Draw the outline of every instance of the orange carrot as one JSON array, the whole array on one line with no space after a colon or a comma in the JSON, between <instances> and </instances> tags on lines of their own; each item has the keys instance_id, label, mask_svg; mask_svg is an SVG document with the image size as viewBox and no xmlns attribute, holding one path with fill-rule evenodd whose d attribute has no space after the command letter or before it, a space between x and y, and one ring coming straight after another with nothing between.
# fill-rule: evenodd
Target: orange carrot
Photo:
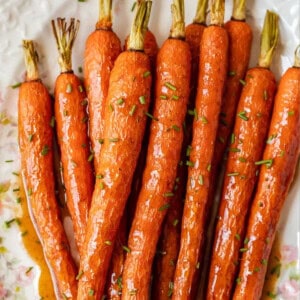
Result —
<instances>
[{"instance_id":1,"label":"orange carrot","mask_svg":"<svg viewBox=\"0 0 300 300\"><path fill-rule=\"evenodd\" d=\"M275 235L281 211L294 176L300 152L300 46L296 51L294 67L288 69L282 77L278 89L275 99L269 134L265 150L261 161L255 163L261 166L257 189L251 209L249 219L247 225L247 243L241 259L240 269L233 298L234 300L243 299L260 299L262 292L267 265Z\"/></svg>"},{"instance_id":2,"label":"orange carrot","mask_svg":"<svg viewBox=\"0 0 300 300\"><path fill-rule=\"evenodd\" d=\"M187 175L187 166L181 163L178 167L175 188L176 192L172 200L171 204L164 222L163 228L158 247L157 255L155 260L152 290L154 299L169 299L173 291L173 281L180 244L180 240L181 222ZM185 27L186 42L189 44L191 52L191 69L190 92L188 106L189 112L193 111L195 100L198 77L199 57L200 43L205 26L205 22L206 18L207 0L199 0L194 22ZM189 146L191 139L193 116L187 114L185 121L185 126L182 150L181 151L181 161L186 160L186 156L189 151Z\"/></svg>"},{"instance_id":3,"label":"orange carrot","mask_svg":"<svg viewBox=\"0 0 300 300\"><path fill-rule=\"evenodd\" d=\"M199 70L199 75L195 109L193 111L194 117L192 143L190 149L190 159L185 163L189 166L188 171L187 193L186 193L182 223L180 249L175 273L173 299L192 299L195 292L195 283L197 279L203 244L207 212L206 209L209 205L209 192L211 181L211 170L219 116L224 85L227 71L228 51L228 38L226 30L223 28L224 10L224 1L217 0L211 2L211 25L204 29L200 47Z\"/></svg>"},{"instance_id":4,"label":"orange carrot","mask_svg":"<svg viewBox=\"0 0 300 300\"><path fill-rule=\"evenodd\" d=\"M147 1L140 6L135 18L130 37L129 50L120 54L116 61L111 74L105 111L104 128L104 140L99 159L98 177L95 185L87 228L84 251L80 265L80 275L78 293L79 299L99 298L103 296L107 274L117 232L130 190L133 175L142 143L150 99L151 77L149 57L143 51L143 23L150 12L151 2Z\"/></svg>"},{"instance_id":5,"label":"orange carrot","mask_svg":"<svg viewBox=\"0 0 300 300\"><path fill-rule=\"evenodd\" d=\"M214 245L211 262L207 295L206 299L231 299L234 282L238 266L239 254L242 249L248 246L243 245L246 218L257 179L258 166L254 163L261 159L263 152L273 106L273 101L276 90L276 81L274 75L269 69L272 57L278 38L277 15L269 14L268 12L262 36L261 51L260 61L257 67L250 69L246 74L244 85L238 106L234 129L231 138L231 144L229 148L229 154L225 170L225 175L216 228ZM266 39L270 44L265 43Z\"/></svg>"},{"instance_id":6,"label":"orange carrot","mask_svg":"<svg viewBox=\"0 0 300 300\"><path fill-rule=\"evenodd\" d=\"M88 133L86 108L87 102L85 92L78 77L73 73L71 60L72 48L79 26L79 22L71 18L69 27L64 19L58 18L56 26L54 19L52 22L53 30L56 40L59 53L59 62L61 70L61 74L57 77L55 84L55 114L58 142L61 152L62 169L64 184L66 189L67 205L72 219L77 247L81 254L84 241L89 208L93 190L94 182L93 170L91 164L92 156L90 155Z\"/></svg>"},{"instance_id":7,"label":"orange carrot","mask_svg":"<svg viewBox=\"0 0 300 300\"><path fill-rule=\"evenodd\" d=\"M104 117L104 113L106 105L106 99L108 91L109 77L115 61L121 51L121 44L119 39L116 34L112 31L112 25L111 14L112 0L99 0L99 4L100 10L99 19L96 25L96 30L90 34L86 42L84 56L84 84L87 92L88 100L89 126L89 133L91 141L92 149L94 153L94 164L96 174L99 164L99 155L103 139Z\"/></svg>"},{"instance_id":8,"label":"orange carrot","mask_svg":"<svg viewBox=\"0 0 300 300\"><path fill-rule=\"evenodd\" d=\"M176 177L177 166L179 161L183 136L182 124L186 113L189 90L191 56L188 44L183 39L185 35L183 1L174 1L172 7L173 23L170 38L166 40L158 53L156 68L155 99L152 124L151 123L146 165L143 173L142 186L138 199L137 206L128 241L129 252L126 258L123 276L123 287L122 298L127 299L133 297L139 299L147 299L150 290L150 279L152 264L163 221L174 193L174 185Z\"/></svg>"},{"instance_id":9,"label":"orange carrot","mask_svg":"<svg viewBox=\"0 0 300 300\"><path fill-rule=\"evenodd\" d=\"M20 86L18 108L18 121L19 143L21 158L21 165L23 178L27 193L27 198L31 213L31 219L34 224L43 248L45 257L54 276L55 285L57 285L57 298L62 299L69 298L76 299L77 293L76 268L70 253L68 242L61 220L58 206L55 195L53 164L53 128L53 117L51 99L48 92L39 78L37 67L37 55L32 41L23 41L27 72L26 81Z\"/></svg>"}]
</instances>

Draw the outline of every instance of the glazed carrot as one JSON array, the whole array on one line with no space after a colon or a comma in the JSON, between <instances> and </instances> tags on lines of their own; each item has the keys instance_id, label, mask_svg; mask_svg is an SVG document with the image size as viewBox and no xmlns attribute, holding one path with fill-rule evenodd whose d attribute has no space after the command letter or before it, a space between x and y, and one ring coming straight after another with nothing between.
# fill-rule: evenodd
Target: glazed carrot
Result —
<instances>
[{"instance_id":1,"label":"glazed carrot","mask_svg":"<svg viewBox=\"0 0 300 300\"><path fill-rule=\"evenodd\" d=\"M152 288L152 292L154 299L169 299L173 291L173 281L180 244L181 221L183 208L183 201L185 194L187 175L187 166L181 162L178 167L175 186L176 192L173 198L165 219L159 243L155 261ZM195 100L198 77L199 57L199 51L201 38L205 27L206 13L208 0L199 0L194 21L185 28L185 41L189 44L191 52L191 68L190 91L188 106L189 112L193 111ZM185 120L185 126L184 135L181 153L181 161L185 161L188 153L191 140L193 117L192 115L187 114Z\"/></svg>"},{"instance_id":2,"label":"glazed carrot","mask_svg":"<svg viewBox=\"0 0 300 300\"><path fill-rule=\"evenodd\" d=\"M146 164L143 174L142 187L138 198L136 210L128 240L128 246L130 250L126 257L123 275L123 286L122 299L128 299L132 297L138 299L147 299L149 293L152 264L163 221L172 198L176 192L174 189L177 167L180 157L181 147L183 139L183 130L182 125L185 116L189 94L189 86L191 66L191 53L188 45L183 39L185 35L184 28L184 14L183 1L173 1L172 8L173 23L170 36L164 43L158 53L156 67L155 99L152 122L151 122Z\"/></svg>"},{"instance_id":3,"label":"glazed carrot","mask_svg":"<svg viewBox=\"0 0 300 300\"><path fill-rule=\"evenodd\" d=\"M112 0L99 0L99 19L96 25L96 30L89 35L86 42L84 56L84 84L87 92L88 100L89 128L89 134L94 155L94 162L95 172L97 173L99 162L99 154L103 141L104 119L104 113L106 105L106 99L108 91L109 77L115 61L121 51L121 43L118 37L112 30L111 10L112 4Z\"/></svg>"},{"instance_id":4,"label":"glazed carrot","mask_svg":"<svg viewBox=\"0 0 300 300\"><path fill-rule=\"evenodd\" d=\"M53 118L51 99L47 90L39 78L37 67L37 55L32 41L25 40L23 43L25 54L26 69L27 69L26 81L22 84L19 91L18 114L18 130L22 172L24 183L27 193L28 204L30 208L32 221L37 231L38 235L43 247L45 257L54 276L55 285L57 286L56 294L58 299L76 299L77 291L77 283L75 278L77 273L76 268L70 253L68 242L61 220L58 206L55 195L54 177L53 168L53 142L52 116Z\"/></svg>"},{"instance_id":5,"label":"glazed carrot","mask_svg":"<svg viewBox=\"0 0 300 300\"><path fill-rule=\"evenodd\" d=\"M231 138L231 142L229 148L229 154L226 166L225 171L222 193L215 232L215 238L211 261L208 287L206 299L231 299L235 279L238 266L239 255L247 245L243 245L246 218L257 179L258 165L254 164L261 159L263 152L273 106L273 102L276 90L276 81L274 75L269 69L272 57L278 38L277 15L271 13L267 13L262 38L260 60L258 66L247 71L241 96L238 105L234 128ZM270 41L270 44L266 43L265 41Z\"/></svg>"},{"instance_id":6,"label":"glazed carrot","mask_svg":"<svg viewBox=\"0 0 300 300\"><path fill-rule=\"evenodd\" d=\"M211 182L211 165L213 161L213 156L217 129L223 91L227 71L228 49L228 38L226 30L223 28L224 10L224 1L217 0L211 2L211 25L204 29L200 47L199 68L199 75L195 108L193 111L194 116L193 131L193 136L190 151L190 159L185 163L189 166L188 171L188 178L182 223L180 249L175 273L173 299L192 299L195 292L195 283L197 280L202 251L202 246L204 238L207 209L209 198L209 190Z\"/></svg>"},{"instance_id":7,"label":"glazed carrot","mask_svg":"<svg viewBox=\"0 0 300 300\"><path fill-rule=\"evenodd\" d=\"M99 159L98 177L95 185L87 228L84 251L80 265L80 275L78 293L78 298L82 300L92 298L99 299L103 294L110 261L117 232L130 191L133 174L141 147L150 99L151 80L150 63L148 56L143 51L143 29L146 14L150 13L151 2L147 1L140 6L135 18L130 37L130 49L120 54L116 61L111 74L105 111L104 128L104 140Z\"/></svg>"},{"instance_id":8,"label":"glazed carrot","mask_svg":"<svg viewBox=\"0 0 300 300\"><path fill-rule=\"evenodd\" d=\"M243 253L238 277L233 299L260 299L261 295L268 261L281 211L288 193L296 168L300 150L300 50L300 46L296 51L296 58L294 67L288 69L282 77L278 89L275 99L273 112L266 147L261 161L255 163L261 166L257 189L252 206L247 226L247 230L246 237L248 242Z\"/></svg>"},{"instance_id":9,"label":"glazed carrot","mask_svg":"<svg viewBox=\"0 0 300 300\"><path fill-rule=\"evenodd\" d=\"M58 18L56 25L53 19L52 24L54 35L56 39L59 55L59 61L61 73L57 78L55 84L55 117L58 142L61 152L62 171L64 183L66 190L66 199L67 205L73 223L76 245L81 255L84 241L89 209L93 191L94 183L94 177L91 162L92 158L89 145L86 108L87 102L85 92L78 77L73 73L72 66L72 49L79 27L79 22L71 18L69 26L64 19Z\"/></svg>"}]
</instances>

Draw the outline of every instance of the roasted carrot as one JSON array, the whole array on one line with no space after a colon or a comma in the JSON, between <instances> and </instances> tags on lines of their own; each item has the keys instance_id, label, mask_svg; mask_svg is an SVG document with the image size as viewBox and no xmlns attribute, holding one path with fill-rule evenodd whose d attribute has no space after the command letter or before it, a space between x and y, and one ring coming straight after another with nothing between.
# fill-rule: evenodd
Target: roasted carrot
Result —
<instances>
[{"instance_id":1,"label":"roasted carrot","mask_svg":"<svg viewBox=\"0 0 300 300\"><path fill-rule=\"evenodd\" d=\"M208 287L206 299L231 299L234 282L239 262L239 254L248 246L243 244L246 218L257 179L258 165L254 164L261 159L263 152L273 106L273 102L276 90L276 81L274 75L269 69L272 57L278 38L277 16L271 13L267 13L262 36L260 60L258 66L247 71L241 96L238 105L234 129L231 135L231 140L225 172L218 216L215 232L215 238L211 261ZM270 40L270 44L264 42Z\"/></svg>"},{"instance_id":2,"label":"roasted carrot","mask_svg":"<svg viewBox=\"0 0 300 300\"><path fill-rule=\"evenodd\" d=\"M195 107L193 111L194 116L193 131L193 136L190 151L190 159L185 163L189 166L188 171L188 178L182 223L180 249L175 273L173 299L189 299L193 297L195 292L195 283L197 280L203 244L209 195L209 190L211 182L211 170L219 116L224 85L227 71L228 51L228 38L226 30L223 28L224 10L224 1L217 0L211 2L211 25L204 29L201 41L199 63L199 74Z\"/></svg>"},{"instance_id":3,"label":"roasted carrot","mask_svg":"<svg viewBox=\"0 0 300 300\"><path fill-rule=\"evenodd\" d=\"M19 144L21 156L21 164L24 183L27 193L28 204L30 208L32 221L37 231L38 235L43 247L45 257L54 276L54 282L57 287L56 293L58 299L76 299L77 293L76 268L70 253L68 242L61 220L58 206L55 195L53 164L53 129L51 128L53 115L51 99L47 90L39 78L37 66L37 54L32 41L26 40L23 43L25 55L25 60L27 72L26 80L21 86L19 91L18 114L18 124Z\"/></svg>"},{"instance_id":4,"label":"roasted carrot","mask_svg":"<svg viewBox=\"0 0 300 300\"><path fill-rule=\"evenodd\" d=\"M87 92L88 100L89 128L89 134L94 155L94 162L95 172L97 173L99 162L99 155L102 143L103 143L104 113L106 105L106 99L108 91L109 77L115 61L121 51L121 43L119 39L112 29L112 20L111 16L112 0L99 0L99 19L96 25L96 30L89 35L86 42L84 56L84 84Z\"/></svg>"},{"instance_id":5,"label":"roasted carrot","mask_svg":"<svg viewBox=\"0 0 300 300\"><path fill-rule=\"evenodd\" d=\"M247 244L243 253L238 277L233 299L260 299L261 295L268 261L275 235L280 213L288 193L295 172L300 151L300 46L296 51L294 67L288 69L282 77L278 89L275 99L273 112L266 145L262 160L255 163L261 166L257 189L252 206L247 226Z\"/></svg>"},{"instance_id":6,"label":"roasted carrot","mask_svg":"<svg viewBox=\"0 0 300 300\"><path fill-rule=\"evenodd\" d=\"M188 45L183 39L185 35L183 1L173 1L172 8L173 23L170 36L164 43L158 53L156 67L155 99L152 122L151 122L146 164L143 174L142 187L138 198L136 210L128 240L128 246L130 251L127 255L123 275L123 286L122 299L128 299L132 297L138 299L147 299L150 291L150 281L152 265L163 221L172 198L176 192L174 188L176 177L177 166L179 162L183 136L182 124L185 116L189 94L189 86L191 66L191 53Z\"/></svg>"},{"instance_id":7,"label":"roasted carrot","mask_svg":"<svg viewBox=\"0 0 300 300\"><path fill-rule=\"evenodd\" d=\"M89 209L93 191L94 183L94 177L91 162L93 156L90 152L88 134L86 104L87 106L86 94L78 77L73 73L72 66L72 49L79 27L79 22L71 18L69 26L64 19L58 18L56 23L52 20L53 31L57 44L59 55L59 62L61 73L57 78L55 84L55 113L56 127L61 156L63 179L66 191L66 200L68 209L72 219L76 244L80 254L82 253L82 248L84 241Z\"/></svg>"},{"instance_id":8,"label":"roasted carrot","mask_svg":"<svg viewBox=\"0 0 300 300\"><path fill-rule=\"evenodd\" d=\"M100 162L88 222L84 251L80 265L80 275L78 293L78 299L94 298L99 299L103 294L110 261L116 236L130 190L133 175L136 165L141 146L150 100L151 81L150 62L149 58L143 51L143 22L147 19L146 14L150 13L151 2L148 1L140 5L135 18L130 37L129 50L122 52L116 61L110 76L109 89L105 108L104 131L104 142L100 154Z\"/></svg>"},{"instance_id":9,"label":"roasted carrot","mask_svg":"<svg viewBox=\"0 0 300 300\"><path fill-rule=\"evenodd\" d=\"M161 299L169 299L173 291L173 281L180 244L181 221L183 208L183 201L185 194L187 175L187 165L180 163L178 166L175 186L176 192L172 200L171 205L167 212L159 242L154 267L152 290L153 298L158 300ZM189 44L191 52L191 68L190 91L188 106L189 112L193 111L195 100L198 78L199 56L200 41L205 27L207 3L207 0L199 0L194 21L185 28L185 41ZM193 119L193 115L187 114L185 120L185 127L181 153L181 161L185 161L189 151L189 145L191 141L191 136Z\"/></svg>"}]
</instances>

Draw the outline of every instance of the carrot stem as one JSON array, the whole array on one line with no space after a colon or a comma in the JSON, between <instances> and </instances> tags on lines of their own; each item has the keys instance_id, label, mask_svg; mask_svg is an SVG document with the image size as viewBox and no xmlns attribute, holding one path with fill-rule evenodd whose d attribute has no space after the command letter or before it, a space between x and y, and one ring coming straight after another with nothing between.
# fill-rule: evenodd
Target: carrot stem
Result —
<instances>
[{"instance_id":1,"label":"carrot stem","mask_svg":"<svg viewBox=\"0 0 300 300\"><path fill-rule=\"evenodd\" d=\"M234 0L233 7L232 17L234 20L238 20L243 21L246 19L246 0Z\"/></svg>"},{"instance_id":2,"label":"carrot stem","mask_svg":"<svg viewBox=\"0 0 300 300\"><path fill-rule=\"evenodd\" d=\"M295 51L295 56L294 60L295 59L294 63L294 67L300 67L300 46L299 44Z\"/></svg>"},{"instance_id":3,"label":"carrot stem","mask_svg":"<svg viewBox=\"0 0 300 300\"><path fill-rule=\"evenodd\" d=\"M201 24L205 24L206 22L206 12L208 4L208 0L198 0L198 2L195 17L193 21L194 23Z\"/></svg>"},{"instance_id":4,"label":"carrot stem","mask_svg":"<svg viewBox=\"0 0 300 300\"><path fill-rule=\"evenodd\" d=\"M112 8L112 0L99 0L99 17L97 25L97 29L99 27L107 28L105 29L110 29L112 26L112 16L111 12Z\"/></svg>"},{"instance_id":5,"label":"carrot stem","mask_svg":"<svg viewBox=\"0 0 300 300\"><path fill-rule=\"evenodd\" d=\"M270 67L274 51L276 47L278 40L279 36L278 19L278 15L275 13L268 10L267 11L265 16L264 23L261 38L261 47L259 60L258 65L261 67L268 68Z\"/></svg>"},{"instance_id":6,"label":"carrot stem","mask_svg":"<svg viewBox=\"0 0 300 300\"><path fill-rule=\"evenodd\" d=\"M211 13L211 21L210 25L212 25L223 26L224 22L225 4L225 0L212 0L211 3L210 9Z\"/></svg>"},{"instance_id":7,"label":"carrot stem","mask_svg":"<svg viewBox=\"0 0 300 300\"><path fill-rule=\"evenodd\" d=\"M185 38L185 31L184 12L184 1L182 0L173 0L173 2L171 6L172 18L172 24L170 33L170 37L173 38L182 39L180 38Z\"/></svg>"},{"instance_id":8,"label":"carrot stem","mask_svg":"<svg viewBox=\"0 0 300 300\"><path fill-rule=\"evenodd\" d=\"M29 81L33 81L39 79L39 75L37 66L38 60L38 55L36 51L32 40L23 40L23 45L25 58L26 72L26 80Z\"/></svg>"},{"instance_id":9,"label":"carrot stem","mask_svg":"<svg viewBox=\"0 0 300 300\"><path fill-rule=\"evenodd\" d=\"M69 26L67 26L67 23L64 18L57 18L57 26L54 20L51 21L54 35L56 40L57 46L59 53L59 58L58 60L60 67L62 73L72 71L72 49L79 27L80 22L78 19L75 24L75 19L71 17Z\"/></svg>"},{"instance_id":10,"label":"carrot stem","mask_svg":"<svg viewBox=\"0 0 300 300\"><path fill-rule=\"evenodd\" d=\"M144 50L144 36L148 23L151 11L152 3L152 1L142 1L139 5L131 28L131 32L129 37L128 48L130 50Z\"/></svg>"}]
</instances>

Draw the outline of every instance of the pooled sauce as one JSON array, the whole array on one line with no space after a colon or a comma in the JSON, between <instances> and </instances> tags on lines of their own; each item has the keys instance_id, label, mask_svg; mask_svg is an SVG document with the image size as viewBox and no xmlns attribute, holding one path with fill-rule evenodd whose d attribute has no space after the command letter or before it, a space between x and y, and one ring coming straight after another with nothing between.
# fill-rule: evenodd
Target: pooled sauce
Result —
<instances>
[{"instance_id":1,"label":"pooled sauce","mask_svg":"<svg viewBox=\"0 0 300 300\"><path fill-rule=\"evenodd\" d=\"M42 247L30 218L25 194L23 186L20 181L20 203L22 210L22 215L19 219L20 221L19 226L21 233L22 240L23 244L29 255L38 266L41 272L38 285L39 291L40 299L47 300L47 299L51 300L56 299L49 269L45 260L43 251Z\"/></svg>"},{"instance_id":2,"label":"pooled sauce","mask_svg":"<svg viewBox=\"0 0 300 300\"><path fill-rule=\"evenodd\" d=\"M281 245L279 237L277 231L276 236L273 245L268 264L267 272L266 274L264 286L262 295L261 300L268 300L276 298L276 290L277 282L280 276L281 266L281 258L280 247Z\"/></svg>"}]
</instances>

